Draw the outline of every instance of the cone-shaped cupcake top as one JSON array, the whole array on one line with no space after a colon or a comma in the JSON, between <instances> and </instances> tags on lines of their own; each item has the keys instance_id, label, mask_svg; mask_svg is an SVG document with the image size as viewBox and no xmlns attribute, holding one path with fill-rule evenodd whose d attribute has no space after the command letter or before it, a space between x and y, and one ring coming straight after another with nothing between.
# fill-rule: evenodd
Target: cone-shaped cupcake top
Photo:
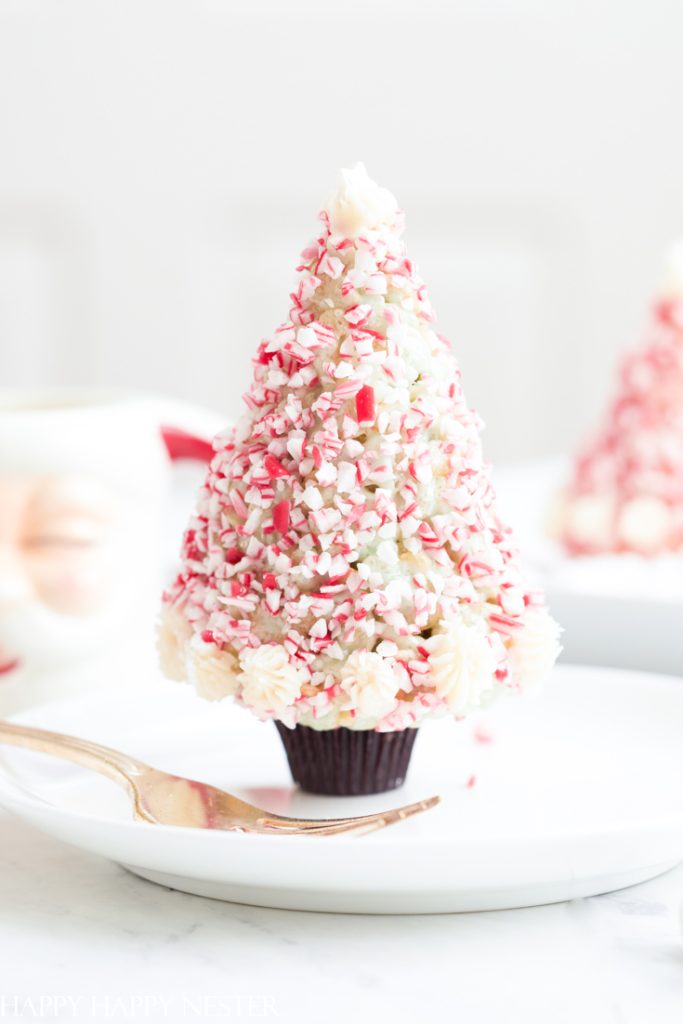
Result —
<instances>
[{"instance_id":1,"label":"cone-shaped cupcake top","mask_svg":"<svg viewBox=\"0 0 683 1024\"><path fill-rule=\"evenodd\" d=\"M577 455L571 483L559 502L556 531L571 553L591 553L629 551L650 555L683 547L683 242L672 248L666 274L654 305L644 345L621 360L617 391L599 428Z\"/></svg>"},{"instance_id":2,"label":"cone-shaped cupcake top","mask_svg":"<svg viewBox=\"0 0 683 1024\"><path fill-rule=\"evenodd\" d=\"M392 195L371 181L361 165L342 173L339 188L321 213L322 232L303 252L287 320L259 345L242 422L215 440L216 453L183 545L181 573L166 596L161 638L165 670L175 678L191 677L205 697L232 694L259 715L324 728L340 726L394 730L416 725L429 712L462 714L506 691L518 690L547 673L557 654L557 628L543 607L542 597L524 587L513 539L496 515L494 495L482 457L479 420L465 402L458 368L448 342L436 330L425 288L401 238L403 218Z\"/></svg>"}]
</instances>

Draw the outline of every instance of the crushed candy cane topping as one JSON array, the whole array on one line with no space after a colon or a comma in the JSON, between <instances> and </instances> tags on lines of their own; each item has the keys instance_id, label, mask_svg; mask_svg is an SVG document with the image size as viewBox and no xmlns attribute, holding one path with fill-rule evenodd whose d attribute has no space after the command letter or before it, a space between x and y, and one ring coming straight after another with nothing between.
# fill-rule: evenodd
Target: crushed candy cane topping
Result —
<instances>
[{"instance_id":1,"label":"crushed candy cane topping","mask_svg":"<svg viewBox=\"0 0 683 1024\"><path fill-rule=\"evenodd\" d=\"M258 346L243 419L214 440L215 453L192 520L184 536L181 573L165 595L160 641L177 678L179 654L185 648L189 675L219 693L215 672L222 662L230 673L224 689L258 716L322 729L343 727L389 731L417 726L426 715L464 714L547 673L558 655L558 628L544 607L543 596L526 588L511 533L499 520L480 440L481 421L465 402L458 367L449 344L437 331L425 287L401 239L403 216L391 194L373 184L361 166L343 173L340 188L321 214L321 233L303 251L287 320ZM522 642L527 622L533 622L533 642ZM208 656L211 644L224 661Z\"/></svg>"},{"instance_id":2,"label":"crushed candy cane topping","mask_svg":"<svg viewBox=\"0 0 683 1024\"><path fill-rule=\"evenodd\" d=\"M683 549L683 242L672 248L663 284L655 301L644 344L621 360L617 392L600 426L578 454L569 485L559 498L550 528L571 554L632 552L649 556Z\"/></svg>"}]
</instances>

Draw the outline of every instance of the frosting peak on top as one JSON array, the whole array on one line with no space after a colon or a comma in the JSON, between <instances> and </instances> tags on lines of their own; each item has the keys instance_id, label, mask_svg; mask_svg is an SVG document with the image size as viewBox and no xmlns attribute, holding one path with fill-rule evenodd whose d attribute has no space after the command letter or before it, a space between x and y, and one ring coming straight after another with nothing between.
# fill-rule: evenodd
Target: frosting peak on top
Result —
<instances>
[{"instance_id":1,"label":"frosting peak on top","mask_svg":"<svg viewBox=\"0 0 683 1024\"><path fill-rule=\"evenodd\" d=\"M385 227L392 229L396 234L400 234L403 226L402 215L395 197L389 190L380 186L370 178L363 163L358 162L350 169L341 169L336 192L328 199L323 208L328 217L332 234L355 238L364 231L370 231Z\"/></svg>"},{"instance_id":2,"label":"frosting peak on top","mask_svg":"<svg viewBox=\"0 0 683 1024\"><path fill-rule=\"evenodd\" d=\"M678 299L683 297L683 237L671 245L667 257L664 273L658 289L658 294L662 297Z\"/></svg>"}]
</instances>

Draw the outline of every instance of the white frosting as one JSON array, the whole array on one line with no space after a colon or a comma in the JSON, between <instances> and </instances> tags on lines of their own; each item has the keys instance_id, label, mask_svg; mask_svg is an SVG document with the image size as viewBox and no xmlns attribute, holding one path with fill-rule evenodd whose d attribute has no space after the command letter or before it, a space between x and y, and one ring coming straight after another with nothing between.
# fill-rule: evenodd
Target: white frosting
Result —
<instances>
[{"instance_id":1,"label":"white frosting","mask_svg":"<svg viewBox=\"0 0 683 1024\"><path fill-rule=\"evenodd\" d=\"M467 625L459 619L445 632L434 635L426 641L425 645L429 652L430 678L437 694L444 699L454 714L464 714L480 705L483 693L492 688L497 665L495 655L489 640L480 628Z\"/></svg>"},{"instance_id":2,"label":"white frosting","mask_svg":"<svg viewBox=\"0 0 683 1024\"><path fill-rule=\"evenodd\" d=\"M183 681L187 680L186 663L186 647L192 636L192 629L186 618L174 606L165 605L163 609L157 637L160 662L162 672L170 679L177 681Z\"/></svg>"},{"instance_id":3,"label":"white frosting","mask_svg":"<svg viewBox=\"0 0 683 1024\"><path fill-rule=\"evenodd\" d=\"M246 649L240 656L241 672L237 679L242 688L241 695L244 702L262 717L281 714L284 710L293 704L300 694L300 689L308 677L306 672L297 668L290 663L286 649L280 644L264 644L259 647Z\"/></svg>"},{"instance_id":4,"label":"white frosting","mask_svg":"<svg viewBox=\"0 0 683 1024\"><path fill-rule=\"evenodd\" d=\"M341 670L340 686L350 699L350 706L356 709L361 719L379 719L390 713L394 706L398 686L397 677L390 662L377 653L359 650L352 653Z\"/></svg>"},{"instance_id":5,"label":"white frosting","mask_svg":"<svg viewBox=\"0 0 683 1024\"><path fill-rule=\"evenodd\" d=\"M550 498L545 515L545 531L550 538L559 539L564 535L567 524L568 499L566 494L562 491L556 491ZM498 491L500 494L500 477L498 477Z\"/></svg>"},{"instance_id":6,"label":"white frosting","mask_svg":"<svg viewBox=\"0 0 683 1024\"><path fill-rule=\"evenodd\" d=\"M605 495L587 494L572 498L566 508L566 519L565 528L567 534L575 544L586 548L601 547L609 547L612 541L613 529L614 506L612 500Z\"/></svg>"},{"instance_id":7,"label":"white frosting","mask_svg":"<svg viewBox=\"0 0 683 1024\"><path fill-rule=\"evenodd\" d=\"M220 700L228 696L234 695L238 688L237 677L239 669L237 659L230 652L221 650L213 643L205 643L196 633L190 644L189 655L189 676L199 695L208 700Z\"/></svg>"},{"instance_id":8,"label":"white frosting","mask_svg":"<svg viewBox=\"0 0 683 1024\"><path fill-rule=\"evenodd\" d=\"M679 239L671 247L668 254L664 273L658 290L660 295L664 297L678 298L683 297L683 239Z\"/></svg>"},{"instance_id":9,"label":"white frosting","mask_svg":"<svg viewBox=\"0 0 683 1024\"><path fill-rule=\"evenodd\" d=\"M375 183L368 175L364 165L358 162L352 169L341 169L337 190L324 206L330 220L330 226L332 233L354 238L364 230L373 230L383 226L395 227L399 213L397 201L391 192Z\"/></svg>"},{"instance_id":10,"label":"white frosting","mask_svg":"<svg viewBox=\"0 0 683 1024\"><path fill-rule=\"evenodd\" d=\"M630 549L644 553L648 553L666 547L671 527L671 513L667 505L656 497L641 496L626 502L620 512L617 527L619 539Z\"/></svg>"},{"instance_id":11,"label":"white frosting","mask_svg":"<svg viewBox=\"0 0 683 1024\"><path fill-rule=\"evenodd\" d=\"M559 642L560 628L545 608L532 608L527 610L523 618L523 627L514 638L509 649L509 658L514 682L524 690L534 688L542 682L550 672L561 650Z\"/></svg>"}]
</instances>

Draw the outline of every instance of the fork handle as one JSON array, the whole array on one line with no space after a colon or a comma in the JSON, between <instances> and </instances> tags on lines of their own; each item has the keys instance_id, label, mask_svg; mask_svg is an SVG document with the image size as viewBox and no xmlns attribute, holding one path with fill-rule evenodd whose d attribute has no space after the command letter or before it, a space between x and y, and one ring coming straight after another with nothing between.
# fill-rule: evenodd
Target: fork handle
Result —
<instances>
[{"instance_id":1,"label":"fork handle","mask_svg":"<svg viewBox=\"0 0 683 1024\"><path fill-rule=\"evenodd\" d=\"M0 743L26 748L73 762L83 767L97 771L130 791L131 787L130 777L142 774L150 770L149 766L127 755L102 745L68 735L0 720Z\"/></svg>"}]
</instances>

